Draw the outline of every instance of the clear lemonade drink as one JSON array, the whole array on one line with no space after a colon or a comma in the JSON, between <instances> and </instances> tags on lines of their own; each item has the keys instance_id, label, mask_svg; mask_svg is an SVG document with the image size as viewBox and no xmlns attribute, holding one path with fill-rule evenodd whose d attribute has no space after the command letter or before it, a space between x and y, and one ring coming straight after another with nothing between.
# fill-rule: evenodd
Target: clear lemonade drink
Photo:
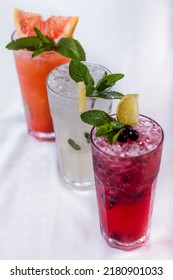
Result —
<instances>
[{"instance_id":1,"label":"clear lemonade drink","mask_svg":"<svg viewBox=\"0 0 173 280\"><path fill-rule=\"evenodd\" d=\"M163 142L163 133L162 129L156 122L149 118L144 116L140 116L138 125L134 127L139 132L139 138L135 141L128 140L125 144L117 141L111 146L105 138L95 136L96 128L92 129L91 135L93 162L97 197L99 212L101 232L108 244L112 247L118 248L126 250L130 250L140 246L145 243L149 236L149 232L154 201L156 184L160 165Z\"/></svg>"},{"instance_id":2,"label":"clear lemonade drink","mask_svg":"<svg viewBox=\"0 0 173 280\"><path fill-rule=\"evenodd\" d=\"M47 77L47 86L50 108L56 136L61 172L66 183L79 189L83 189L90 188L94 183L91 152L89 138L90 126L82 122L80 118L80 113L78 109L78 105L77 88L76 84L69 75L69 64L65 64L53 70ZM87 97L86 106L86 110L93 109L101 109L110 113L111 109L112 101L93 97ZM96 82L102 77L106 70L109 74L109 70L100 65L85 62Z\"/></svg>"}]
</instances>

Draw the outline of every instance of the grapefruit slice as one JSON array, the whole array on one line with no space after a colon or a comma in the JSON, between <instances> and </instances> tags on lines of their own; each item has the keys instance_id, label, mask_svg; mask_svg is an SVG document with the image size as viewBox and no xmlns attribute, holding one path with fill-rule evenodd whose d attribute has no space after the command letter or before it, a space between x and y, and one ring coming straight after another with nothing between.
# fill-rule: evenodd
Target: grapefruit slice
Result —
<instances>
[{"instance_id":1,"label":"grapefruit slice","mask_svg":"<svg viewBox=\"0 0 173 280\"><path fill-rule=\"evenodd\" d=\"M45 36L48 36L56 41L57 41L62 37L72 37L74 31L78 21L78 17L76 16L67 16L69 17L61 16L52 16L48 18L45 22L40 14L27 12L18 9L14 9L14 23L16 31L19 37L37 36L36 35L33 27L37 27Z\"/></svg>"}]
</instances>

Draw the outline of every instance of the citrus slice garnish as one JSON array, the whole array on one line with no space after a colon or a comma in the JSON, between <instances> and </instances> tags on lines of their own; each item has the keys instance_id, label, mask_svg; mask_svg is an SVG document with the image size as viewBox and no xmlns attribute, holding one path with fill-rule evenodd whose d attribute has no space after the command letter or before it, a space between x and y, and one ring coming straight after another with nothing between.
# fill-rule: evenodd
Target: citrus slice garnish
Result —
<instances>
[{"instance_id":1,"label":"citrus slice garnish","mask_svg":"<svg viewBox=\"0 0 173 280\"><path fill-rule=\"evenodd\" d=\"M16 31L19 37L37 36L36 35L33 27L37 27L44 35L49 37L57 41L62 37L72 37L74 31L78 21L78 17L76 16L71 16L67 17L63 16L52 16L48 18L45 22L40 14L27 12L18 9L14 9L14 23Z\"/></svg>"},{"instance_id":2,"label":"citrus slice garnish","mask_svg":"<svg viewBox=\"0 0 173 280\"><path fill-rule=\"evenodd\" d=\"M138 94L128 94L124 96L123 96L122 100L121 98L117 106L116 112L118 121L124 124L127 124L133 126L137 125L139 121L139 116L138 99Z\"/></svg>"},{"instance_id":3,"label":"citrus slice garnish","mask_svg":"<svg viewBox=\"0 0 173 280\"><path fill-rule=\"evenodd\" d=\"M86 86L84 82L82 81L80 82L78 82L77 85L78 102L78 108L79 112L84 112L86 109Z\"/></svg>"}]
</instances>

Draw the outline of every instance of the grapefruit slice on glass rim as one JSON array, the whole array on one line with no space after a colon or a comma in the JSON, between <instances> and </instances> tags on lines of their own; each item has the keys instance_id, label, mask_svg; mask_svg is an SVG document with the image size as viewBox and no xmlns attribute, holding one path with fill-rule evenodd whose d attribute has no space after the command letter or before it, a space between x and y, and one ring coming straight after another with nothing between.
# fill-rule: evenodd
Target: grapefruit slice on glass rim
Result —
<instances>
[{"instance_id":1,"label":"grapefruit slice on glass rim","mask_svg":"<svg viewBox=\"0 0 173 280\"><path fill-rule=\"evenodd\" d=\"M42 15L36 13L32 13L20 10L21 9L15 9L14 12L14 23L16 31L19 37L37 36L34 30L34 27L37 27L44 35L49 37L56 41L57 41L62 37L72 37L74 31L78 21L78 17L76 16L67 16L69 17L61 16L52 16L45 20L44 21Z\"/></svg>"}]
</instances>

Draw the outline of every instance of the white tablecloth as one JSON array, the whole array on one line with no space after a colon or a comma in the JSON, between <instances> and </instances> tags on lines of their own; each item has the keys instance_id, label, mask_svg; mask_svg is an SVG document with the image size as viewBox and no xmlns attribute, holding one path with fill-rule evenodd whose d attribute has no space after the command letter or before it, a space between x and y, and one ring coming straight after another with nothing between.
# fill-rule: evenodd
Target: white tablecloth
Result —
<instances>
[{"instance_id":1,"label":"white tablecloth","mask_svg":"<svg viewBox=\"0 0 173 280\"><path fill-rule=\"evenodd\" d=\"M0 102L0 259L84 259L173 259L173 136L173 58L172 11L173 6L171 0L147 0L143 1L133 0L89 0L85 1L77 0L65 0L61 1L51 0L24 1L16 0L0 0L0 7L1 14L0 19L1 32L0 49L0 79L1 83ZM14 29L13 20L13 13L14 7L40 13L47 17L53 14L60 15L79 15L79 22L74 37L80 41L86 50L88 60L103 64L113 72L122 72L127 76L117 84L118 90L124 93L139 93L140 113L150 116L161 124L165 132L165 141L153 215L150 240L144 247L130 252L126 252L108 247L100 233L95 191L77 192L65 187L59 175L57 152L55 143L39 142L27 134L23 105L12 53L4 47L9 42L11 33Z\"/></svg>"}]
</instances>

